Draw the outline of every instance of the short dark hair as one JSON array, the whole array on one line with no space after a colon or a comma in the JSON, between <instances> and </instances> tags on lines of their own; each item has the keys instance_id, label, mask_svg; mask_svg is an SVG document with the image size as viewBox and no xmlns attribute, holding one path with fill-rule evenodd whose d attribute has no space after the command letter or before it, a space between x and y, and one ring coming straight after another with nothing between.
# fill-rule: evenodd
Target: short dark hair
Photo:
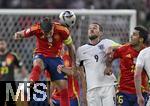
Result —
<instances>
[{"instance_id":1,"label":"short dark hair","mask_svg":"<svg viewBox=\"0 0 150 106\"><path fill-rule=\"evenodd\" d=\"M41 19L40 24L41 29L46 33L50 32L50 31L52 28L52 23L50 18L48 17L43 17L45 18Z\"/></svg>"},{"instance_id":2,"label":"short dark hair","mask_svg":"<svg viewBox=\"0 0 150 106\"><path fill-rule=\"evenodd\" d=\"M143 42L144 43L146 43L148 38L148 33L149 33L147 29L143 26L139 25L141 26L136 26L134 29L138 31L139 31L139 36L144 39Z\"/></svg>"},{"instance_id":3,"label":"short dark hair","mask_svg":"<svg viewBox=\"0 0 150 106\"><path fill-rule=\"evenodd\" d=\"M90 24L97 24L99 26L99 30L103 32L103 28L102 25L96 22L94 22Z\"/></svg>"}]
</instances>

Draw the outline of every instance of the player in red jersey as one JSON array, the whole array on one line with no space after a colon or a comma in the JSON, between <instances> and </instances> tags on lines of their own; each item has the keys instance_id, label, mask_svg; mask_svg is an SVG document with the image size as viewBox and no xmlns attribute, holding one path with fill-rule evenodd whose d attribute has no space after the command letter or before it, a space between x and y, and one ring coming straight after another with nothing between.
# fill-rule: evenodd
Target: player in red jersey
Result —
<instances>
[{"instance_id":1,"label":"player in red jersey","mask_svg":"<svg viewBox=\"0 0 150 106\"><path fill-rule=\"evenodd\" d=\"M117 94L117 105L120 106L138 106L136 92L134 81L134 75L136 59L139 53L145 46L146 41L148 37L147 31L144 27L140 26L138 26L134 28L134 31L131 37L131 42L120 47L115 50L113 56L114 59L119 58L120 60L120 78L118 90L120 91ZM148 89L148 79L145 71L143 71L142 74L142 86L141 86L144 98L145 98L145 102L147 101L148 97L146 92Z\"/></svg>"},{"instance_id":2,"label":"player in red jersey","mask_svg":"<svg viewBox=\"0 0 150 106\"><path fill-rule=\"evenodd\" d=\"M79 96L80 92L79 91L79 86L78 82L77 77L75 79L75 76L71 75L66 76L69 78L67 78L68 80L68 97L70 101L70 106L79 106ZM62 57L64 61L64 66L67 67L71 67L72 65L71 63L71 59L69 55L68 49L67 49L65 45L64 48L62 51ZM54 105L55 106L60 106L60 92L56 89L55 89L52 94L52 101Z\"/></svg>"},{"instance_id":3,"label":"player in red jersey","mask_svg":"<svg viewBox=\"0 0 150 106\"><path fill-rule=\"evenodd\" d=\"M59 23L53 22L48 18L44 18L40 23L37 23L29 28L15 33L15 39L18 39L30 37L34 35L36 36L36 48L34 52L33 65L33 67L30 76L30 81L38 81L41 71L46 69L47 70L51 73L51 80L54 81L57 86L59 86L59 90L61 90L60 99L61 97L60 102L61 106L69 106L68 98L67 83L64 73L58 73L57 70L57 66L59 65L63 65L63 61L60 56L60 52L62 48L62 44L65 43L69 50L69 55L71 56L73 67L74 65L75 55L74 50L74 46L72 42L72 39L70 35L70 32L67 27L64 26Z\"/></svg>"}]
</instances>

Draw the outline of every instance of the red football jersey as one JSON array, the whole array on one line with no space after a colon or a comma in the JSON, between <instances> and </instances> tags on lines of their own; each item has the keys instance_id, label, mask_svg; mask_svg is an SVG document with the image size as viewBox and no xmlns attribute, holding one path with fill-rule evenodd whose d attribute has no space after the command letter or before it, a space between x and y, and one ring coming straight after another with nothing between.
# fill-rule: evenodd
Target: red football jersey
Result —
<instances>
[{"instance_id":1,"label":"red football jersey","mask_svg":"<svg viewBox=\"0 0 150 106\"><path fill-rule=\"evenodd\" d=\"M76 98L77 95L79 98L79 92L80 94L79 90L80 92L78 81L73 77L75 76L68 76L68 97L71 98ZM65 50L63 57L65 67L66 66L67 67L71 67L71 59L69 55L68 51ZM58 91L57 93L57 90L55 90L52 95L52 99L53 98L57 100L61 99L60 98L60 95Z\"/></svg>"},{"instance_id":2,"label":"red football jersey","mask_svg":"<svg viewBox=\"0 0 150 106\"><path fill-rule=\"evenodd\" d=\"M114 58L120 58L120 76L119 89L118 87L119 91L126 92L130 94L136 94L136 91L134 81L134 73L135 69L136 59L139 53L139 52L134 49L131 44L126 44L116 50L114 54ZM142 90L147 90L148 86L148 78L145 71L142 71L142 87L141 85Z\"/></svg>"},{"instance_id":3,"label":"red football jersey","mask_svg":"<svg viewBox=\"0 0 150 106\"><path fill-rule=\"evenodd\" d=\"M34 25L24 31L24 33L25 37L29 37L35 35L36 37L36 48L34 52L36 54L42 54L46 57L58 57L60 56L60 52L62 48L63 41L67 39L68 38L70 33L68 29L60 24L58 23L53 23L54 28L53 35L50 37L45 37L43 32L40 28L40 23L38 23Z\"/></svg>"}]
</instances>

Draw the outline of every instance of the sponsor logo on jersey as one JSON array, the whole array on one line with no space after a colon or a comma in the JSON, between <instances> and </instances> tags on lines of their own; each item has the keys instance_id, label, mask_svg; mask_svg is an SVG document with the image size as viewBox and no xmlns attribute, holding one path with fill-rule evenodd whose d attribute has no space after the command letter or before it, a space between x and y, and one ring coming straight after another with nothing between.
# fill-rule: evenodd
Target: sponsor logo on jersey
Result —
<instances>
[{"instance_id":1,"label":"sponsor logo on jersey","mask_svg":"<svg viewBox=\"0 0 150 106\"><path fill-rule=\"evenodd\" d=\"M104 45L100 45L98 46L100 50L104 50Z\"/></svg>"},{"instance_id":2,"label":"sponsor logo on jersey","mask_svg":"<svg viewBox=\"0 0 150 106\"><path fill-rule=\"evenodd\" d=\"M83 54L86 54L88 52L83 52Z\"/></svg>"}]
</instances>

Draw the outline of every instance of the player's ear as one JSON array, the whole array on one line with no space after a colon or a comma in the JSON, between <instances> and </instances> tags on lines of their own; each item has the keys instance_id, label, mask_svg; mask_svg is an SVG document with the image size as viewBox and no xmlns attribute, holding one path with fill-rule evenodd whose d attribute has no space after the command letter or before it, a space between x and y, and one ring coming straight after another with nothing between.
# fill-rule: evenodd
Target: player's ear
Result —
<instances>
[{"instance_id":1,"label":"player's ear","mask_svg":"<svg viewBox=\"0 0 150 106\"><path fill-rule=\"evenodd\" d=\"M143 42L145 40L142 38L140 38L140 42Z\"/></svg>"},{"instance_id":2,"label":"player's ear","mask_svg":"<svg viewBox=\"0 0 150 106\"><path fill-rule=\"evenodd\" d=\"M101 34L99 35L103 35L103 32L102 31L98 32Z\"/></svg>"}]
</instances>

